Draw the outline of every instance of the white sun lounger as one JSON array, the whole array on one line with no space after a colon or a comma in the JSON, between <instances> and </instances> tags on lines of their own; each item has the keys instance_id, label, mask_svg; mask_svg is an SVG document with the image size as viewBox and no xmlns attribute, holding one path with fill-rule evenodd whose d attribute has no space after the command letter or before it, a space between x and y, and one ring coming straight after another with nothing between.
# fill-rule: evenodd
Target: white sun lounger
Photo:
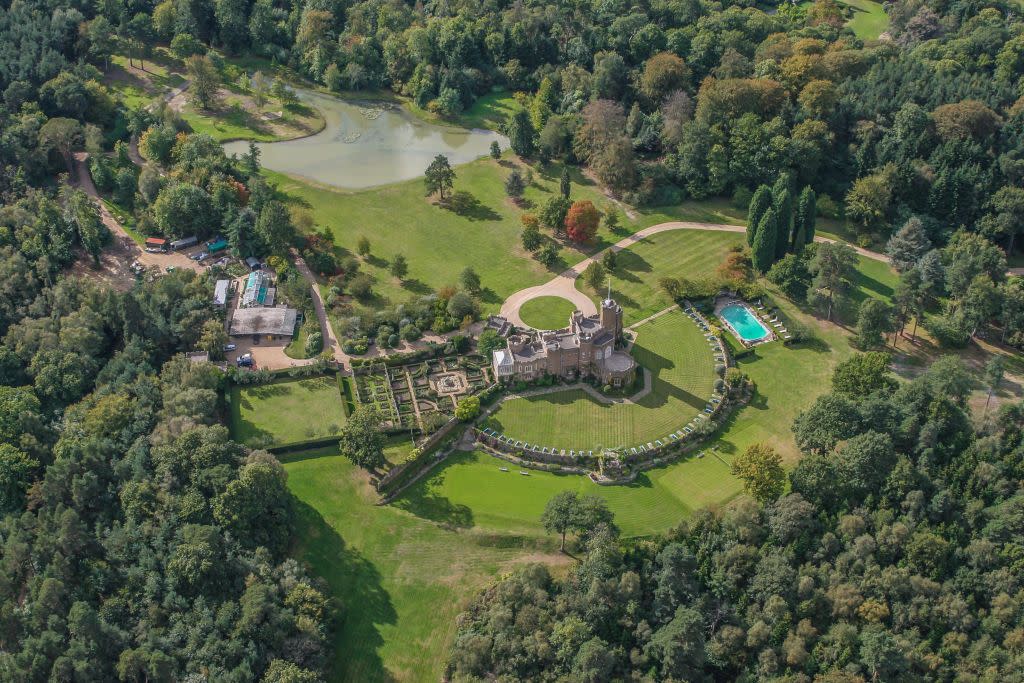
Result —
<instances>
[{"instance_id":1,"label":"white sun lounger","mask_svg":"<svg viewBox=\"0 0 1024 683\"><path fill-rule=\"evenodd\" d=\"M509 468L505 467L501 467L500 466L499 471L506 472L510 471L509 470Z\"/></svg>"}]
</instances>

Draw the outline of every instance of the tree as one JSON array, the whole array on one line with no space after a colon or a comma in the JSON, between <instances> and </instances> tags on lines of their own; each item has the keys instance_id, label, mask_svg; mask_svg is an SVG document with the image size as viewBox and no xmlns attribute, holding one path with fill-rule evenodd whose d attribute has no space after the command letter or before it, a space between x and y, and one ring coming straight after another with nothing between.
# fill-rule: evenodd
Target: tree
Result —
<instances>
[{"instance_id":1,"label":"tree","mask_svg":"<svg viewBox=\"0 0 1024 683\"><path fill-rule=\"evenodd\" d=\"M364 259L370 255L371 251L371 244L369 239L365 235L361 235L357 240L356 251L359 256Z\"/></svg>"},{"instance_id":2,"label":"tree","mask_svg":"<svg viewBox=\"0 0 1024 683\"><path fill-rule=\"evenodd\" d=\"M355 464L368 470L375 471L386 464L383 450L385 443L385 439L381 429L382 417L375 407L360 406L352 414L342 428L339 440L339 448L341 453Z\"/></svg>"},{"instance_id":3,"label":"tree","mask_svg":"<svg viewBox=\"0 0 1024 683\"><path fill-rule=\"evenodd\" d=\"M517 201L521 198L525 191L526 187L525 181L518 169L513 169L509 176L505 180L504 186L507 195Z\"/></svg>"},{"instance_id":4,"label":"tree","mask_svg":"<svg viewBox=\"0 0 1024 683\"><path fill-rule=\"evenodd\" d=\"M39 144L45 149L51 149L57 151L62 157L69 172L73 174L72 155L74 149L81 145L84 139L83 127L79 122L69 118L55 117L48 120L40 127L38 136Z\"/></svg>"},{"instance_id":5,"label":"tree","mask_svg":"<svg viewBox=\"0 0 1024 683\"><path fill-rule=\"evenodd\" d=\"M125 32L129 40L129 60L130 66L133 53L140 58L140 68L145 72L145 65L144 58L151 53L153 43L155 38L154 21L156 14L151 18L149 14L140 11L134 15L125 28Z\"/></svg>"},{"instance_id":6,"label":"tree","mask_svg":"<svg viewBox=\"0 0 1024 683\"><path fill-rule=\"evenodd\" d=\"M566 534L575 527L579 509L579 496L575 491L566 490L557 494L547 502L541 518L541 522L545 530L549 533L557 533L561 535L560 551L564 553Z\"/></svg>"},{"instance_id":7,"label":"tree","mask_svg":"<svg viewBox=\"0 0 1024 683\"><path fill-rule=\"evenodd\" d=\"M811 287L817 302L824 305L826 309L826 319L831 320L832 310L836 299L843 296L849 290L856 264L856 252L848 245L841 243L823 243L818 245L809 269L814 277Z\"/></svg>"},{"instance_id":8,"label":"tree","mask_svg":"<svg viewBox=\"0 0 1024 683\"><path fill-rule=\"evenodd\" d=\"M455 417L463 422L470 422L476 418L480 413L481 406L479 397L475 396L466 396L459 400L455 410Z\"/></svg>"},{"instance_id":9,"label":"tree","mask_svg":"<svg viewBox=\"0 0 1024 683\"><path fill-rule=\"evenodd\" d=\"M445 198L445 191L452 189L456 175L454 170L452 169L446 156L442 154L438 154L433 160L426 170L425 175L425 183L428 196L433 194L438 193L442 202Z\"/></svg>"},{"instance_id":10,"label":"tree","mask_svg":"<svg viewBox=\"0 0 1024 683\"><path fill-rule=\"evenodd\" d=\"M983 415L986 414L992 395L997 391L1003 379L1005 372L1005 365L1004 356L995 353L987 362L985 368L985 381L988 386L988 390Z\"/></svg>"},{"instance_id":11,"label":"tree","mask_svg":"<svg viewBox=\"0 0 1024 683\"><path fill-rule=\"evenodd\" d=\"M288 211L284 204L276 200L271 200L264 205L260 213L255 226L256 233L270 251L276 254L284 254L295 238L295 229Z\"/></svg>"},{"instance_id":12,"label":"tree","mask_svg":"<svg viewBox=\"0 0 1024 683\"><path fill-rule=\"evenodd\" d=\"M568 199L559 195L549 197L539 211L538 217L541 223L550 229L558 233L565 229L565 224L567 215L572 204Z\"/></svg>"},{"instance_id":13,"label":"tree","mask_svg":"<svg viewBox=\"0 0 1024 683\"><path fill-rule=\"evenodd\" d=\"M570 197L571 187L571 182L569 172L567 166L563 166L560 178L560 191L562 196L567 199Z\"/></svg>"},{"instance_id":14,"label":"tree","mask_svg":"<svg viewBox=\"0 0 1024 683\"><path fill-rule=\"evenodd\" d=\"M408 272L408 264L406 258L401 254L396 254L392 259L389 270L393 276L400 280L404 279Z\"/></svg>"},{"instance_id":15,"label":"tree","mask_svg":"<svg viewBox=\"0 0 1024 683\"><path fill-rule=\"evenodd\" d=\"M480 277L477 273L471 266L467 266L460 274L460 283L465 290L475 295L481 293L481 281Z\"/></svg>"},{"instance_id":16,"label":"tree","mask_svg":"<svg viewBox=\"0 0 1024 683\"><path fill-rule=\"evenodd\" d=\"M785 488L785 472L782 466L782 459L772 447L766 444L759 443L749 446L743 454L734 459L732 466L732 473L743 480L745 491L761 504L766 504L774 501L781 495Z\"/></svg>"},{"instance_id":17,"label":"tree","mask_svg":"<svg viewBox=\"0 0 1024 683\"><path fill-rule=\"evenodd\" d=\"M499 144L496 140L491 142L490 149L490 156L496 161L500 159L501 155L501 149Z\"/></svg>"},{"instance_id":18,"label":"tree","mask_svg":"<svg viewBox=\"0 0 1024 683\"><path fill-rule=\"evenodd\" d=\"M509 139L511 149L521 157L530 157L534 151L534 143L535 131L528 111L524 109L518 109L509 119L506 129L506 134Z\"/></svg>"},{"instance_id":19,"label":"tree","mask_svg":"<svg viewBox=\"0 0 1024 683\"><path fill-rule=\"evenodd\" d=\"M854 399L860 399L878 392L890 393L896 389L897 384L889 371L890 355L884 352L873 351L866 353L857 354L838 364L833 372L832 391Z\"/></svg>"},{"instance_id":20,"label":"tree","mask_svg":"<svg viewBox=\"0 0 1024 683\"><path fill-rule=\"evenodd\" d=\"M505 348L506 344L505 340L498 334L496 330L489 328L485 328L480 334L477 341L477 349L479 353L489 359L494 351Z\"/></svg>"},{"instance_id":21,"label":"tree","mask_svg":"<svg viewBox=\"0 0 1024 683\"><path fill-rule=\"evenodd\" d=\"M670 52L662 52L653 56L645 62L639 81L639 90L646 97L648 102L656 105L672 92L684 89L689 85L690 75L690 70L679 56Z\"/></svg>"},{"instance_id":22,"label":"tree","mask_svg":"<svg viewBox=\"0 0 1024 683\"><path fill-rule=\"evenodd\" d=\"M9 443L0 443L0 514L17 511L21 509L24 503L25 495L29 488L35 475L39 471L40 463Z\"/></svg>"},{"instance_id":23,"label":"tree","mask_svg":"<svg viewBox=\"0 0 1024 683\"><path fill-rule=\"evenodd\" d=\"M762 216L758 224L754 239L752 250L752 259L754 267L760 274L766 274L775 260L775 243L777 232L775 210L769 207Z\"/></svg>"},{"instance_id":24,"label":"tree","mask_svg":"<svg viewBox=\"0 0 1024 683\"><path fill-rule=\"evenodd\" d=\"M906 323L912 316L914 319L914 326L911 337L915 340L917 324L923 314L926 297L926 290L920 269L916 267L905 271L901 274L893 295L893 300L897 316L901 323L899 333L903 332Z\"/></svg>"},{"instance_id":25,"label":"tree","mask_svg":"<svg viewBox=\"0 0 1024 683\"><path fill-rule=\"evenodd\" d=\"M925 231L923 222L917 216L913 216L890 238L887 244L886 251L894 268L901 273L915 266L922 256L933 247Z\"/></svg>"},{"instance_id":26,"label":"tree","mask_svg":"<svg viewBox=\"0 0 1024 683\"><path fill-rule=\"evenodd\" d=\"M793 238L793 251L798 254L805 246L813 243L814 239L817 213L815 191L809 186L805 186L798 199L795 221L795 226Z\"/></svg>"},{"instance_id":27,"label":"tree","mask_svg":"<svg viewBox=\"0 0 1024 683\"><path fill-rule=\"evenodd\" d=\"M887 215L891 199L891 181L882 172L856 179L846 196L846 216L860 224L863 232L869 233L879 227Z\"/></svg>"},{"instance_id":28,"label":"tree","mask_svg":"<svg viewBox=\"0 0 1024 683\"><path fill-rule=\"evenodd\" d=\"M805 259L796 254L788 254L772 265L766 276L768 280L777 286L791 299L795 301L804 301L810 284L810 276Z\"/></svg>"},{"instance_id":29,"label":"tree","mask_svg":"<svg viewBox=\"0 0 1024 683\"><path fill-rule=\"evenodd\" d=\"M570 531L575 531L580 534L586 534L592 532L600 527L610 529L614 533L613 515L605 500L599 496L589 495L581 497L574 491L566 490L557 494L548 501L540 521L547 532L561 534L560 551L564 552L566 534Z\"/></svg>"},{"instance_id":30,"label":"tree","mask_svg":"<svg viewBox=\"0 0 1024 683\"><path fill-rule=\"evenodd\" d=\"M541 246L543 242L543 238L537 226L536 222L525 225L521 235L521 242L524 249L532 253L537 251Z\"/></svg>"},{"instance_id":31,"label":"tree","mask_svg":"<svg viewBox=\"0 0 1024 683\"><path fill-rule=\"evenodd\" d=\"M892 307L883 301L873 298L868 298L859 306L855 340L854 344L864 351L884 345L883 335L895 331Z\"/></svg>"},{"instance_id":32,"label":"tree","mask_svg":"<svg viewBox=\"0 0 1024 683\"><path fill-rule=\"evenodd\" d=\"M254 104L261 109L266 103L269 96L270 88L270 84L267 79L261 71L257 70L250 80L250 90L252 94Z\"/></svg>"},{"instance_id":33,"label":"tree","mask_svg":"<svg viewBox=\"0 0 1024 683\"><path fill-rule=\"evenodd\" d=\"M600 220L600 213L590 200L575 201L569 209L564 220L567 235L574 241L579 243L591 241L596 233Z\"/></svg>"},{"instance_id":34,"label":"tree","mask_svg":"<svg viewBox=\"0 0 1024 683\"><path fill-rule=\"evenodd\" d=\"M617 262L617 254L615 250L609 248L604 253L602 257L601 262L604 267L608 272L612 272L615 270Z\"/></svg>"},{"instance_id":35,"label":"tree","mask_svg":"<svg viewBox=\"0 0 1024 683\"><path fill-rule=\"evenodd\" d=\"M93 257L94 265L99 267L99 256L104 246L111 241L111 233L107 226L103 223L97 206L90 197L80 190L73 190L66 193L65 206L65 219L73 226L83 248Z\"/></svg>"},{"instance_id":36,"label":"tree","mask_svg":"<svg viewBox=\"0 0 1024 683\"><path fill-rule=\"evenodd\" d=\"M218 101L219 75L209 56L193 55L186 60L186 70L189 76L190 82L188 90L189 97L196 106L202 109L211 109Z\"/></svg>"},{"instance_id":37,"label":"tree","mask_svg":"<svg viewBox=\"0 0 1024 683\"><path fill-rule=\"evenodd\" d=\"M584 270L584 281L595 291L600 292L605 284L606 278L606 272L604 266L598 261L594 261Z\"/></svg>"},{"instance_id":38,"label":"tree","mask_svg":"<svg viewBox=\"0 0 1024 683\"><path fill-rule=\"evenodd\" d=\"M606 208L604 215L604 224L610 231L615 232L619 225L619 215L617 209L613 206Z\"/></svg>"},{"instance_id":39,"label":"tree","mask_svg":"<svg viewBox=\"0 0 1024 683\"><path fill-rule=\"evenodd\" d=\"M772 195L771 188L766 185L760 185L754 193L748 206L746 236L748 246L753 247L759 224L764 215L772 206Z\"/></svg>"},{"instance_id":40,"label":"tree","mask_svg":"<svg viewBox=\"0 0 1024 683\"><path fill-rule=\"evenodd\" d=\"M772 205L775 211L776 227L775 251L774 260L781 259L790 247L794 221L789 175L784 173L779 176L772 190Z\"/></svg>"}]
</instances>

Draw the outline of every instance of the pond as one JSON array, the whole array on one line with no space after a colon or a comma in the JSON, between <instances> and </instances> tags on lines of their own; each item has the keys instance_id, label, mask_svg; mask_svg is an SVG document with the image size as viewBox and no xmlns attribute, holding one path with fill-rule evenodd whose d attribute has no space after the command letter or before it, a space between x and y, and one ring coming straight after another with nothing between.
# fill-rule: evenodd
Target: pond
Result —
<instances>
[{"instance_id":1,"label":"pond","mask_svg":"<svg viewBox=\"0 0 1024 683\"><path fill-rule=\"evenodd\" d=\"M326 125L323 131L309 137L282 142L258 143L261 164L266 168L303 177L321 183L349 189L366 188L419 177L437 154L445 154L452 165L467 162L488 154L491 142L497 140L505 149L509 143L504 136L492 131L443 126L423 122L397 105L381 102L349 101L306 90L300 90L296 93L301 101L317 108L325 118ZM224 144L226 153L242 155L247 152L249 143L244 140Z\"/></svg>"}]
</instances>

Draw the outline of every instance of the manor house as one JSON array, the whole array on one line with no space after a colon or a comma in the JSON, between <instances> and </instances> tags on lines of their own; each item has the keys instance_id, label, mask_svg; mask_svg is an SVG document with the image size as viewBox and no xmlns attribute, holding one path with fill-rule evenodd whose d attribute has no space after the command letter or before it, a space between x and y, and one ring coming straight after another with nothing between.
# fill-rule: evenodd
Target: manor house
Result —
<instances>
[{"instance_id":1,"label":"manor house","mask_svg":"<svg viewBox=\"0 0 1024 683\"><path fill-rule=\"evenodd\" d=\"M603 384L619 387L629 385L634 381L637 365L629 353L619 347L623 329L622 322L623 311L620 305L609 297L602 302L600 313L586 317L578 309L570 315L568 327L559 330L518 332L508 337L506 348L493 351L492 364L498 380L530 381L549 373L569 380L585 377L595 377Z\"/></svg>"}]
</instances>

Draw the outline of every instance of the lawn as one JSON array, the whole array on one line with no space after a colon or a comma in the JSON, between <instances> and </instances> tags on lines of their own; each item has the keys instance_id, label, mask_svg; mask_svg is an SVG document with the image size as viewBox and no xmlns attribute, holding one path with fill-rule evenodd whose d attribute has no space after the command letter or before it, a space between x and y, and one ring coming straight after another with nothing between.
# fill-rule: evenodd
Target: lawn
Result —
<instances>
[{"instance_id":1,"label":"lawn","mask_svg":"<svg viewBox=\"0 0 1024 683\"><path fill-rule=\"evenodd\" d=\"M601 403L581 390L569 390L540 396L507 400L492 416L495 428L508 436L544 446L578 450L596 450L600 448L630 447L660 439L681 428L702 412L712 392L714 380L714 362L710 348L701 331L685 314L677 310L646 323L637 329L638 338L632 352L639 365L652 374L652 391L636 403L620 404Z\"/></svg>"},{"instance_id":2,"label":"lawn","mask_svg":"<svg viewBox=\"0 0 1024 683\"><path fill-rule=\"evenodd\" d=\"M342 252L354 253L358 239L365 235L371 241L371 256L363 262L361 269L375 279L374 298L368 303L375 308L408 300L412 296L458 283L460 273L470 265L481 275L483 289L482 300L485 312L496 312L505 298L517 290L545 282L567 266L585 258L587 252L570 246L563 246L560 260L550 269L543 266L522 249L520 242L522 210L505 195L503 184L513 162L504 160L500 163L488 158L456 167L455 190L470 193L476 203L463 215L435 204L433 198L425 197L422 178L356 192L321 186L273 172L266 172L295 205L308 208L317 224L331 231ZM534 172L534 181L525 194L527 205L539 205L558 190L561 167L553 163L544 173ZM573 197L605 204L596 186L583 184L583 177L576 175L582 183L573 183ZM401 282L388 272L390 262L399 252L407 258L410 272ZM587 251L599 248L606 242L598 242ZM620 237L604 234L615 241Z\"/></svg>"},{"instance_id":3,"label":"lawn","mask_svg":"<svg viewBox=\"0 0 1024 683\"><path fill-rule=\"evenodd\" d=\"M497 577L528 561L566 563L569 558L550 552L558 546L553 539L503 537L438 525L392 506L379 506L365 476L334 451L313 451L284 461L289 487L296 499L298 536L294 554L310 564L314 572L325 579L340 608L340 619L333 630L329 680L359 682L440 680L455 630L455 619L477 592Z\"/></svg>"},{"instance_id":4,"label":"lawn","mask_svg":"<svg viewBox=\"0 0 1024 683\"><path fill-rule=\"evenodd\" d=\"M453 454L431 477L416 484L392 505L433 521L513 534L544 534L539 520L547 501L560 491L569 490L601 496L607 501L623 534L629 537L644 536L672 529L696 509L728 500L740 491L740 482L731 475L725 460L709 454L704 457L692 456L671 466L642 473L635 482L627 486L599 486L583 476L531 471L528 476L520 475L514 466L507 473L498 469L507 464L481 452Z\"/></svg>"},{"instance_id":5,"label":"lawn","mask_svg":"<svg viewBox=\"0 0 1024 683\"><path fill-rule=\"evenodd\" d=\"M544 330L560 329L567 326L569 317L576 308L571 301L560 297L548 296L544 296L529 300L520 308L520 316L524 323L537 329Z\"/></svg>"},{"instance_id":6,"label":"lawn","mask_svg":"<svg viewBox=\"0 0 1024 683\"><path fill-rule=\"evenodd\" d=\"M233 388L230 395L230 426L233 439L254 447L276 446L336 435L346 420L345 409L335 376L323 376L298 380L281 381L265 385Z\"/></svg>"},{"instance_id":7,"label":"lawn","mask_svg":"<svg viewBox=\"0 0 1024 683\"><path fill-rule=\"evenodd\" d=\"M860 39L867 40L875 40L889 28L890 21L882 3L871 0L845 0L842 4L849 5L852 15L847 24Z\"/></svg>"},{"instance_id":8,"label":"lawn","mask_svg":"<svg viewBox=\"0 0 1024 683\"><path fill-rule=\"evenodd\" d=\"M625 324L630 325L671 305L672 301L658 285L658 278L666 276L694 279L712 274L722 262L730 247L745 244L744 234L712 231L678 230L651 235L627 249L617 253L615 268L611 275L613 297L623 306ZM577 288L591 295L596 299L603 298L605 292L594 292L579 278L576 283Z\"/></svg>"},{"instance_id":9,"label":"lawn","mask_svg":"<svg viewBox=\"0 0 1024 683\"><path fill-rule=\"evenodd\" d=\"M599 487L583 477L534 472L527 476L499 471L500 462L480 453L460 453L452 456L390 506L378 506L366 480L348 461L329 451L311 452L285 462L289 485L299 502L299 542L295 552L328 581L332 594L343 607L343 619L334 632L332 681L438 680L454 634L454 618L481 587L523 562L565 560L551 553L556 541L543 537L538 518L548 498L564 489L603 496L608 502L625 537L642 536L670 529L700 507L722 505L741 493L741 486L727 466L736 453L757 442L772 443L791 465L797 454L789 428L794 416L828 388L833 366L853 353L843 328L818 320L776 294L785 318L800 320L815 330L816 341L793 348L771 342L738 364L757 383L758 391L753 403L734 414L723 430L704 446L705 456L688 458L644 473L632 487ZM682 329L672 313L640 327L637 353L656 336L664 342L679 339ZM893 284L895 277L861 260L860 296L878 295ZM653 334L660 320L666 329Z\"/></svg>"}]
</instances>

